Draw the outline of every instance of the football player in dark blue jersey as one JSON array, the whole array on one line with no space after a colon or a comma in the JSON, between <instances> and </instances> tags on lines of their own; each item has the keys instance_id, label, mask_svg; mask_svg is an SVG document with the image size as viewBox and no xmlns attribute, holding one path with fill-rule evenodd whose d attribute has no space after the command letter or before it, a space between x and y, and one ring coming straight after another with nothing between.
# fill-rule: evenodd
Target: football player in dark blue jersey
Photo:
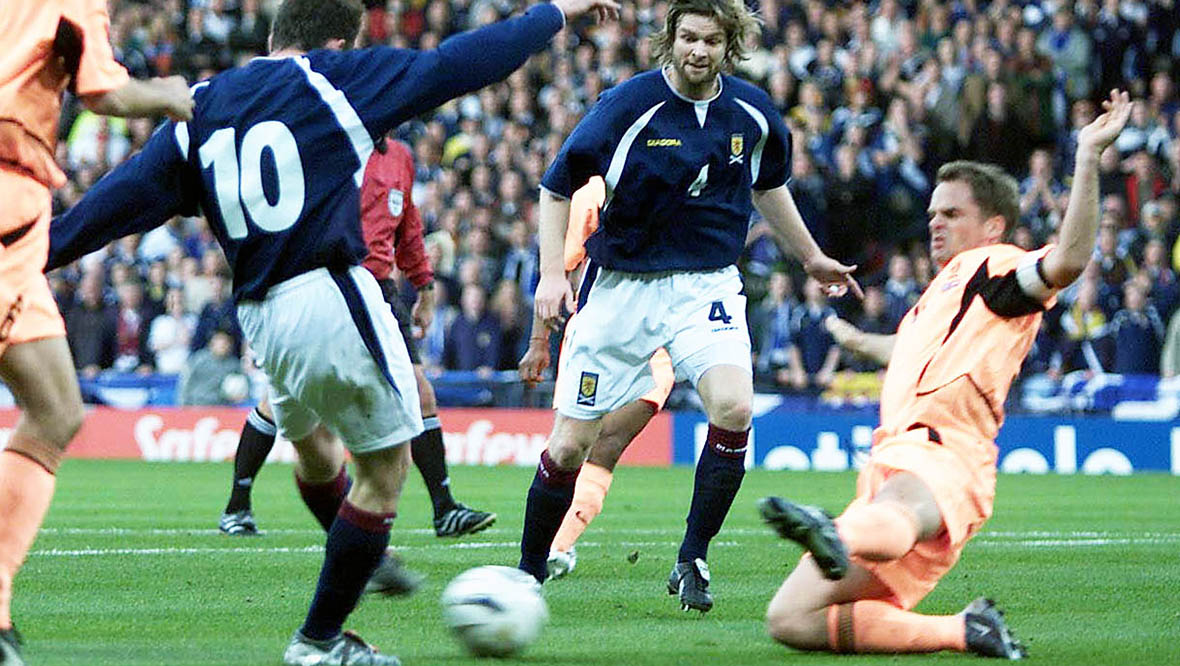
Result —
<instances>
[{"instance_id":1,"label":"football player in dark blue jersey","mask_svg":"<svg viewBox=\"0 0 1180 666\"><path fill-rule=\"evenodd\" d=\"M858 288L850 276L854 269L824 255L806 228L786 186L790 170L791 138L767 93L724 72L745 55L745 43L758 32L758 21L740 0L672 0L653 46L664 66L638 75L606 92L573 131L543 178L540 205L541 275L535 298L536 317L556 325L565 307L573 311L574 297L563 270L562 252L571 194L595 175L604 177L607 192L598 230L586 241L590 260L579 294L578 313L568 326L555 392L556 421L528 497L519 567L543 581L551 542L571 501L576 475L600 431L602 416L637 399L654 387L647 360L659 347L667 348L678 373L696 385L709 419L708 436L700 456L686 533L667 587L685 607L707 612L714 604L708 589L707 545L719 530L743 478L751 416L752 368L742 280L735 265L745 241L751 214L756 207L811 275L833 289Z\"/></svg>"},{"instance_id":2,"label":"football player in dark blue jersey","mask_svg":"<svg viewBox=\"0 0 1180 666\"><path fill-rule=\"evenodd\" d=\"M524 15L453 37L430 52L380 47L350 51L359 33L363 9L359 0L283 0L272 27L271 54L194 86L195 108L191 122L165 124L136 155L101 180L51 234L50 265L62 265L116 237L157 226L175 215L203 212L234 270L234 298L243 331L271 382L269 393L279 432L296 445L298 478L325 490L316 498L303 497L316 516L330 519L324 562L307 618L286 649L283 663L302 666L347 664L396 665L398 658L382 654L341 628L386 549L410 455L404 443L423 430L415 379L397 324L373 276L360 265L367 253L359 220L359 188L373 142L405 120L448 100L505 78L563 28L566 18L593 11L602 19L618 15L615 0L557 0L532 7ZM353 457L356 479L349 489L343 470L346 446Z\"/></svg>"}]
</instances>

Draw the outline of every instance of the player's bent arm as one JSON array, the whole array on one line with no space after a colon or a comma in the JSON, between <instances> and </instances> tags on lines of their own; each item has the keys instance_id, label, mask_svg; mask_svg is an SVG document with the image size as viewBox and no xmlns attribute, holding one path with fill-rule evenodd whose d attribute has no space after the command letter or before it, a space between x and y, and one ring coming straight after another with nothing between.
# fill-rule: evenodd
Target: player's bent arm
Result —
<instances>
[{"instance_id":1,"label":"player's bent arm","mask_svg":"<svg viewBox=\"0 0 1180 666\"><path fill-rule=\"evenodd\" d=\"M755 207L768 222L784 249L793 253L795 257L805 264L823 254L821 250L808 230L786 185L782 185L769 190L752 190L752 200Z\"/></svg>"},{"instance_id":2,"label":"player's bent arm","mask_svg":"<svg viewBox=\"0 0 1180 666\"><path fill-rule=\"evenodd\" d=\"M82 96L82 100L88 109L101 115L128 117L137 117L167 115L177 120L191 120L193 103L189 88L182 76L172 76L145 80L130 79L121 86L110 91Z\"/></svg>"},{"instance_id":3,"label":"player's bent arm","mask_svg":"<svg viewBox=\"0 0 1180 666\"><path fill-rule=\"evenodd\" d=\"M1106 111L1079 132L1075 171L1068 204L1060 229L1058 244L1042 259L1039 276L1049 289L1066 287L1080 276L1093 251L1099 214L1099 156L1117 137L1126 124L1131 108L1129 94L1111 90L1110 98L1104 105Z\"/></svg>"},{"instance_id":4,"label":"player's bent arm","mask_svg":"<svg viewBox=\"0 0 1180 666\"><path fill-rule=\"evenodd\" d=\"M824 322L826 328L840 346L853 352L874 360L883 365L889 365L897 335L887 335L867 333L840 318L832 316L827 318Z\"/></svg>"}]
</instances>

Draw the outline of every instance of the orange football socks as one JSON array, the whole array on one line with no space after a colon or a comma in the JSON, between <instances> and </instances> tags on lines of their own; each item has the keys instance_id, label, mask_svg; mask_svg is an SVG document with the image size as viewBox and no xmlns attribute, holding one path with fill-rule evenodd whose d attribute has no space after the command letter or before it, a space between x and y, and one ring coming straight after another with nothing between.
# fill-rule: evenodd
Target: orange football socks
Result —
<instances>
[{"instance_id":1,"label":"orange football socks","mask_svg":"<svg viewBox=\"0 0 1180 666\"><path fill-rule=\"evenodd\" d=\"M568 552L582 535L591 521L602 512L604 500L613 480L613 473L606 468L587 462L583 466L576 483L572 505L566 514L551 547L553 551Z\"/></svg>"},{"instance_id":2,"label":"orange football socks","mask_svg":"<svg viewBox=\"0 0 1180 666\"><path fill-rule=\"evenodd\" d=\"M19 453L7 450L0 452L0 630L12 627L10 604L12 596L12 581L25 559L49 507L55 489L55 477L41 464ZM27 437L15 433L12 438Z\"/></svg>"},{"instance_id":3,"label":"orange football socks","mask_svg":"<svg viewBox=\"0 0 1180 666\"><path fill-rule=\"evenodd\" d=\"M963 615L929 616L906 611L882 601L859 601L854 603L828 606L827 613L829 644L833 651L848 653L917 653L947 650L966 651L965 622Z\"/></svg>"}]
</instances>

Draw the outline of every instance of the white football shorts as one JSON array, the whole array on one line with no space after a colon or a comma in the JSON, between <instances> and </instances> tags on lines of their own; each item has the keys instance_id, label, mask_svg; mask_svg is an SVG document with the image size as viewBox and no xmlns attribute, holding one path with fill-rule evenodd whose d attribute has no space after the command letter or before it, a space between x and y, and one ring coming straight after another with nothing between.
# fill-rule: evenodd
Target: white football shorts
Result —
<instances>
[{"instance_id":1,"label":"white football shorts","mask_svg":"<svg viewBox=\"0 0 1180 666\"><path fill-rule=\"evenodd\" d=\"M559 365L554 398L555 409L567 417L586 420L598 418L643 396L656 387L649 361L658 348L665 347L678 377L689 379L695 385L707 370L717 365L734 365L752 373L751 350L741 276L735 266L714 271L686 272L632 273L602 269L586 277L593 282L580 288L578 313L569 322Z\"/></svg>"},{"instance_id":2,"label":"white football shorts","mask_svg":"<svg viewBox=\"0 0 1180 666\"><path fill-rule=\"evenodd\" d=\"M237 306L242 331L270 380L270 399L279 433L292 442L306 437L322 422L352 453L366 453L402 444L423 431L416 379L398 325L373 276L360 266L334 272L321 268L292 278L271 288L263 301L244 301Z\"/></svg>"}]
</instances>

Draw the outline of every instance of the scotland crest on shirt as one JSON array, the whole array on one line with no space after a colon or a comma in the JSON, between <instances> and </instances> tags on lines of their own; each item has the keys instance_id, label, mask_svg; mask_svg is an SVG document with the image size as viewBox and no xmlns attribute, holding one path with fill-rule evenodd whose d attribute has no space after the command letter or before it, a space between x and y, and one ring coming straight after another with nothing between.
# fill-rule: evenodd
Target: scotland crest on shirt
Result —
<instances>
[{"instance_id":1,"label":"scotland crest on shirt","mask_svg":"<svg viewBox=\"0 0 1180 666\"><path fill-rule=\"evenodd\" d=\"M731 135L730 144L730 164L739 164L743 162L744 148L744 139L743 134L737 133Z\"/></svg>"}]
</instances>

